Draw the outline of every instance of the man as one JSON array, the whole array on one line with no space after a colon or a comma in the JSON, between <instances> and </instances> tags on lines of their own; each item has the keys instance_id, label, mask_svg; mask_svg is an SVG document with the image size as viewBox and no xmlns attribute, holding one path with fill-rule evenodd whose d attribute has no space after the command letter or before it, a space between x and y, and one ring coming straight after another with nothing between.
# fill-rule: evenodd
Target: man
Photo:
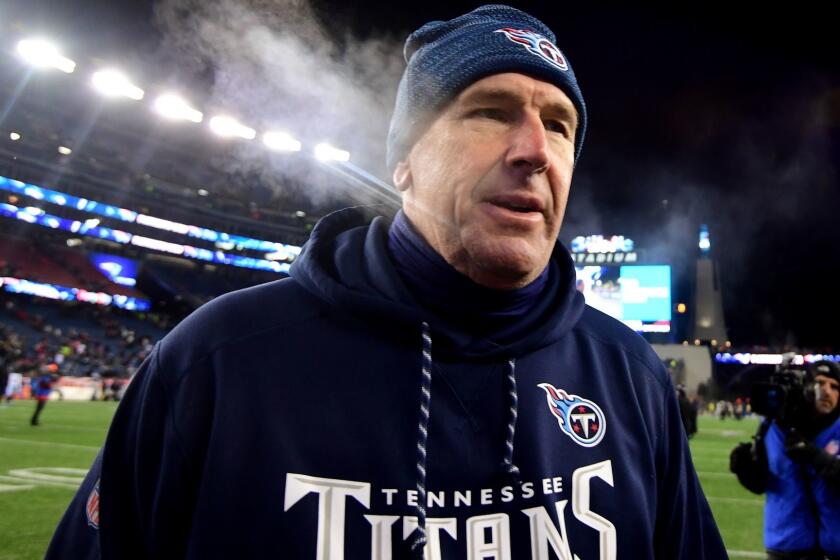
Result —
<instances>
[{"instance_id":1,"label":"man","mask_svg":"<svg viewBox=\"0 0 840 560\"><path fill-rule=\"evenodd\" d=\"M556 242L586 124L586 107L571 68L544 24L523 12L503 6L486 6L451 21L429 23L408 37L405 52L408 66L401 82L388 140L388 161L405 208L390 225L381 217L368 224L356 210L339 211L319 222L288 279L223 296L191 316L158 345L127 391L102 452L55 535L48 557L58 558L67 550L86 550L107 558L493 558L500 559L725 558L726 554L694 472L670 381L649 345L622 325L583 304L569 253Z\"/></svg>"},{"instance_id":2,"label":"man","mask_svg":"<svg viewBox=\"0 0 840 560\"><path fill-rule=\"evenodd\" d=\"M36 402L36 407L30 422L31 426L39 426L40 422L39 418L51 395L54 381L59 369L57 364L51 363L40 366L39 371L39 375L32 377L31 384L32 395Z\"/></svg>"},{"instance_id":3,"label":"man","mask_svg":"<svg viewBox=\"0 0 840 560\"><path fill-rule=\"evenodd\" d=\"M13 371L21 355L20 345L20 341L16 333L12 330L4 326L0 325L0 389L4 392L0 394L0 406L8 405L12 401L13 397L22 387L22 375Z\"/></svg>"},{"instance_id":4,"label":"man","mask_svg":"<svg viewBox=\"0 0 840 560\"><path fill-rule=\"evenodd\" d=\"M769 560L805 560L840 559L840 434L840 408L837 401L840 396L840 367L834 363L826 361L816 363L810 368L807 394L812 396L811 409L800 412L803 417L795 419L796 427L779 425L775 420L765 420L760 427L754 444L740 444L732 453L730 467L745 487L756 494L766 493L764 538Z\"/></svg>"}]
</instances>

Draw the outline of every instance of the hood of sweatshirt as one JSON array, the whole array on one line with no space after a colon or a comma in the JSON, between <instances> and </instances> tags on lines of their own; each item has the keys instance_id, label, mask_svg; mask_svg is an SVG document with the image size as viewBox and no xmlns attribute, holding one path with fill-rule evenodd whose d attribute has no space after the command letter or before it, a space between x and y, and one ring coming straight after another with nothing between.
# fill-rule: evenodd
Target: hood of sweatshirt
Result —
<instances>
[{"instance_id":1,"label":"hood of sweatshirt","mask_svg":"<svg viewBox=\"0 0 840 560\"><path fill-rule=\"evenodd\" d=\"M407 289L393 263L387 247L389 221L379 216L370 221L360 209L348 208L328 215L319 222L291 270L291 276L310 292L329 303L370 319L386 329L401 328L416 332L425 321L434 335L436 355L443 358L496 361L522 355L551 344L568 332L578 321L584 309L584 298L575 288L575 272L571 256L559 242L551 255L556 276L547 288L533 312L517 319L496 339L479 335L463 326L464 322L444 319L426 308Z\"/></svg>"}]
</instances>

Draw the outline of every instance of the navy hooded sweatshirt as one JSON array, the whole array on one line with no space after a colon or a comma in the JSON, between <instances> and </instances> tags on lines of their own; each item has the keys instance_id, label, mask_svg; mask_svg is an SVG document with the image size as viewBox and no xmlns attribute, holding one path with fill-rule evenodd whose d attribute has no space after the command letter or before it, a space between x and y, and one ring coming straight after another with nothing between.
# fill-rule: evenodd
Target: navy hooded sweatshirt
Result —
<instances>
[{"instance_id":1,"label":"navy hooded sweatshirt","mask_svg":"<svg viewBox=\"0 0 840 560\"><path fill-rule=\"evenodd\" d=\"M199 309L164 338L141 367L116 413L103 448L54 535L46 558L174 558L393 559L401 558L501 560L722 559L727 555L693 469L670 378L647 343L620 323L587 306L574 287L573 263L559 243L552 257L559 273L538 308L494 341L463 329L464 322L442 320L413 300L387 253L387 222L380 217L367 224L359 211L350 209L332 214L319 223L288 278L222 296ZM424 364L431 369L425 446L426 544L413 553L410 548L418 533L418 422ZM519 475L505 465L510 419L515 418L512 459ZM515 364L515 392L509 378Z\"/></svg>"}]
</instances>

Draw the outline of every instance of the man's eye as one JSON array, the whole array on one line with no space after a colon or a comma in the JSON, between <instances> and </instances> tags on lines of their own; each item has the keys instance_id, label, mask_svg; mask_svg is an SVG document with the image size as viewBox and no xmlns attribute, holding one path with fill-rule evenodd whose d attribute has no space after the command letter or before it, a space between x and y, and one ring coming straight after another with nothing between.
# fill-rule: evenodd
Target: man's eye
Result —
<instances>
[{"instance_id":1,"label":"man's eye","mask_svg":"<svg viewBox=\"0 0 840 560\"><path fill-rule=\"evenodd\" d=\"M563 136L568 136L568 129L567 125L563 122L558 120L545 120L544 124L546 131L559 133L565 135Z\"/></svg>"},{"instance_id":2,"label":"man's eye","mask_svg":"<svg viewBox=\"0 0 840 560\"><path fill-rule=\"evenodd\" d=\"M479 118L485 118L498 121L505 122L508 120L507 114L503 110L494 108L480 108L472 111L471 116Z\"/></svg>"}]
</instances>

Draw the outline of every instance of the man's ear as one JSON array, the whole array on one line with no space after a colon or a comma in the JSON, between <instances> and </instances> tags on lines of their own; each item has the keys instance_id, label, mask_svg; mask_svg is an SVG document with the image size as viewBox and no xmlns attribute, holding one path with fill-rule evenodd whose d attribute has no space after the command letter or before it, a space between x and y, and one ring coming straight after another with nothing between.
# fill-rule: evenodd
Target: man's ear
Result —
<instances>
[{"instance_id":1,"label":"man's ear","mask_svg":"<svg viewBox=\"0 0 840 560\"><path fill-rule=\"evenodd\" d=\"M398 163L393 174L393 181L394 185L399 192L404 192L411 186L412 180L411 168L407 159Z\"/></svg>"}]
</instances>

